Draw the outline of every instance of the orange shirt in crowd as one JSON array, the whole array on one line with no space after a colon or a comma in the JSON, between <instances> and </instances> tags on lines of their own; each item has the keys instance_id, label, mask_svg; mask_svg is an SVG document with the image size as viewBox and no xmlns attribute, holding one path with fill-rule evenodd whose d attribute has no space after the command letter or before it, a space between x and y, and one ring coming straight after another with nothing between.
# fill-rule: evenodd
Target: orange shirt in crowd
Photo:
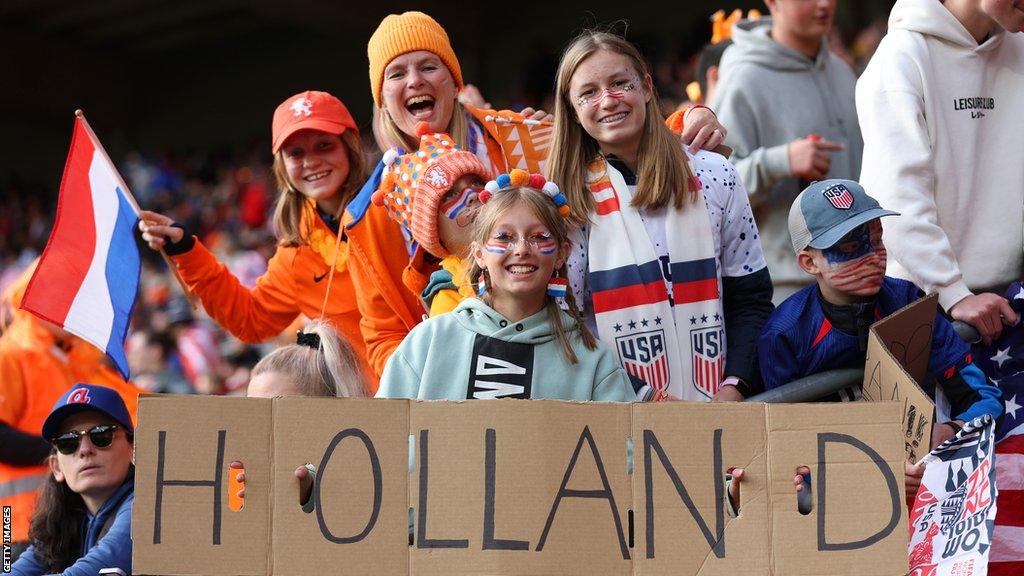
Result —
<instances>
[{"instance_id":1,"label":"orange shirt in crowd","mask_svg":"<svg viewBox=\"0 0 1024 576\"><path fill-rule=\"evenodd\" d=\"M310 318L319 318L329 283L330 292L323 318L333 325L364 361L364 368L374 389L367 391L371 395L376 392L377 378L366 362L366 348L360 328L360 315L349 269L348 246L343 238L333 278L329 274L337 237L316 214L314 203L311 199L306 205L303 230L308 232L309 243L296 247L278 246L274 256L269 260L267 271L251 290L242 285L224 265L198 240L189 252L172 257L184 281L199 298L208 314L225 329L245 342L258 343L276 336L302 314Z\"/></svg>"},{"instance_id":2,"label":"orange shirt in crowd","mask_svg":"<svg viewBox=\"0 0 1024 576\"><path fill-rule=\"evenodd\" d=\"M92 345L18 308L29 280L36 267L34 262L3 295L3 303L13 315L13 320L0 338L0 421L27 434L40 435L42 424L58 399L73 385L80 382L102 385L117 390L124 400L134 421L136 416L138 388L122 379L119 373L110 367L104 353ZM0 463L0 505L12 507L12 542L27 542L30 519L35 507L36 490L50 472L46 465L30 466L16 466Z\"/></svg>"}]
</instances>

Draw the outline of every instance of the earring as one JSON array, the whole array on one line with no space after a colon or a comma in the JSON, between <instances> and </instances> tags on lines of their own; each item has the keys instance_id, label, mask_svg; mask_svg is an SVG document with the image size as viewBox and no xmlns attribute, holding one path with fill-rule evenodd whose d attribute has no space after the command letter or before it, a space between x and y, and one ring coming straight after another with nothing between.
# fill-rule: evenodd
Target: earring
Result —
<instances>
[{"instance_id":1,"label":"earring","mask_svg":"<svg viewBox=\"0 0 1024 576\"><path fill-rule=\"evenodd\" d=\"M566 278L560 277L558 271L556 270L553 277L549 281L547 287L546 294L554 298L565 298L567 291L567 285L568 283Z\"/></svg>"},{"instance_id":2,"label":"earring","mask_svg":"<svg viewBox=\"0 0 1024 576\"><path fill-rule=\"evenodd\" d=\"M477 288L477 292L479 296L483 296L487 290L487 279L486 272L482 272L478 279Z\"/></svg>"}]
</instances>

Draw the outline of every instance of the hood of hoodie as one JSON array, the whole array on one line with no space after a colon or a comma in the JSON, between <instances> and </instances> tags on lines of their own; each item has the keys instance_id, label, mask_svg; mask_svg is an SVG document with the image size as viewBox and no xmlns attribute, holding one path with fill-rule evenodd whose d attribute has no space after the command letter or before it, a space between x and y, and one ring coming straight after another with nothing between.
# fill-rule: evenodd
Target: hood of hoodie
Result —
<instances>
[{"instance_id":1,"label":"hood of hoodie","mask_svg":"<svg viewBox=\"0 0 1024 576\"><path fill-rule=\"evenodd\" d=\"M549 322L547 308L518 322L511 322L481 300L475 297L464 300L452 312L459 324L468 330L489 337L511 342L536 345L551 341L556 337ZM570 316L562 312L563 325L568 334L574 334L579 329Z\"/></svg>"},{"instance_id":2,"label":"hood of hoodie","mask_svg":"<svg viewBox=\"0 0 1024 576\"><path fill-rule=\"evenodd\" d=\"M823 40L818 57L814 60L799 52L783 45L772 39L770 35L771 25L771 18L762 18L757 20L742 20L735 25L732 32L733 47L728 48L729 52L738 52L731 57L738 57L740 61L749 62L771 69L783 71L802 71L810 69L823 60L823 53L827 52L827 42Z\"/></svg>"},{"instance_id":3,"label":"hood of hoodie","mask_svg":"<svg viewBox=\"0 0 1024 576\"><path fill-rule=\"evenodd\" d=\"M994 47L1005 33L1001 30L991 35L985 42L980 45L954 15L938 0L898 0L891 11L888 23L889 30L905 30L936 38L957 46L972 50L983 50Z\"/></svg>"}]
</instances>

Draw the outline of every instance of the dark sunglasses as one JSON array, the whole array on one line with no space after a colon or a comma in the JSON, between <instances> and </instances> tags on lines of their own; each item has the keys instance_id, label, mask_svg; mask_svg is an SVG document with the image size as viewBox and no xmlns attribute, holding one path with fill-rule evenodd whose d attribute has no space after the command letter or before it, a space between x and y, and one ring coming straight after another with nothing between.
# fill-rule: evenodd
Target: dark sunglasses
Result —
<instances>
[{"instance_id":1,"label":"dark sunglasses","mask_svg":"<svg viewBox=\"0 0 1024 576\"><path fill-rule=\"evenodd\" d=\"M98 425L86 431L71 431L61 435L53 439L52 443L59 453L66 455L70 455L76 452L79 448L82 436L88 434L90 441L96 448L103 449L108 448L112 444L115 432L120 426L114 424L112 425Z\"/></svg>"}]
</instances>

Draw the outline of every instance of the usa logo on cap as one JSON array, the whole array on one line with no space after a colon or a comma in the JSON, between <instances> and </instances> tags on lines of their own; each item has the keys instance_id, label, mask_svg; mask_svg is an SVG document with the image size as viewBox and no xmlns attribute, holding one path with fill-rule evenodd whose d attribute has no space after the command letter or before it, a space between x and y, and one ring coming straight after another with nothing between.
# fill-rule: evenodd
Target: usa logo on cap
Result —
<instances>
[{"instance_id":1,"label":"usa logo on cap","mask_svg":"<svg viewBox=\"0 0 1024 576\"><path fill-rule=\"evenodd\" d=\"M87 404L91 403L91 399L89 396L89 390L86 388L78 388L71 393L68 398L66 404L84 403Z\"/></svg>"},{"instance_id":2,"label":"usa logo on cap","mask_svg":"<svg viewBox=\"0 0 1024 576\"><path fill-rule=\"evenodd\" d=\"M854 199L848 188L843 184L837 184L826 189L822 192L823 196L829 201L832 206L838 209L846 210L852 207Z\"/></svg>"}]
</instances>

